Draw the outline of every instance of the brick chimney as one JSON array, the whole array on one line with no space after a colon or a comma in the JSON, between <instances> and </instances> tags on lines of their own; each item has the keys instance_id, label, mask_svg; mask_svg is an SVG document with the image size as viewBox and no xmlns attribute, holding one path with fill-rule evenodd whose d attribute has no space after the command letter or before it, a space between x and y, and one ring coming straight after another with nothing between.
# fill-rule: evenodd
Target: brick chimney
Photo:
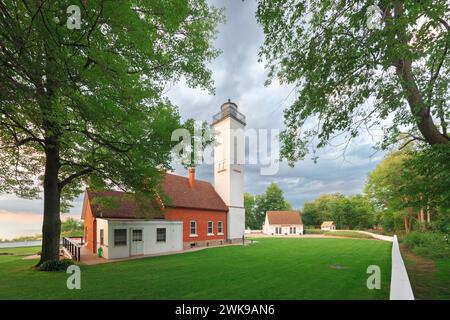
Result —
<instances>
[{"instance_id":1,"label":"brick chimney","mask_svg":"<svg viewBox=\"0 0 450 320\"><path fill-rule=\"evenodd\" d=\"M195 168L190 168L188 169L189 177L189 184L192 189L195 185Z\"/></svg>"}]
</instances>

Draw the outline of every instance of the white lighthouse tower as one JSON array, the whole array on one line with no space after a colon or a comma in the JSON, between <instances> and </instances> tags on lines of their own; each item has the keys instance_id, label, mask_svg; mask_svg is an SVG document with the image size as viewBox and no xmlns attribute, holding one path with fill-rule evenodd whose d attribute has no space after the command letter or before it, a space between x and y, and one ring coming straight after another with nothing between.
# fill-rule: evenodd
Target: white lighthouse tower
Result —
<instances>
[{"instance_id":1,"label":"white lighthouse tower","mask_svg":"<svg viewBox=\"0 0 450 320\"><path fill-rule=\"evenodd\" d=\"M237 111L237 105L229 100L222 104L220 112L213 117L213 126L216 133L216 143L214 149L214 183L215 189L229 208L227 220L227 238L233 242L241 240L244 234L245 224L244 195L244 171L245 149L245 116Z\"/></svg>"}]
</instances>

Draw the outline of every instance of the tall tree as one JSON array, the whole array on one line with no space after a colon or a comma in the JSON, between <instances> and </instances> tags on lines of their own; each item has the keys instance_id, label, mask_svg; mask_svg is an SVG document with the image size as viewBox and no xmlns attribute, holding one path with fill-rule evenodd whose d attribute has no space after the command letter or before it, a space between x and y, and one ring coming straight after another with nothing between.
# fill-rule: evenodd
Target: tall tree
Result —
<instances>
[{"instance_id":1,"label":"tall tree","mask_svg":"<svg viewBox=\"0 0 450 320\"><path fill-rule=\"evenodd\" d=\"M263 194L257 195L255 198L255 208L254 212L255 218L255 224L260 228L261 228L265 218L265 213L268 211L287 210L291 210L292 206L284 197L282 189L275 183L271 183Z\"/></svg>"},{"instance_id":2,"label":"tall tree","mask_svg":"<svg viewBox=\"0 0 450 320\"><path fill-rule=\"evenodd\" d=\"M43 242L40 262L59 258L60 208L81 191L81 187L88 183L95 186L119 187L151 199L157 192L162 170L170 167L171 132L180 125L178 110L163 95L164 85L183 76L189 85L212 90L210 72L205 65L219 53L210 46L222 14L203 0L106 1L102 0L84 1L31 1L5 0L0 3L0 192L15 193L21 197L34 198L43 190L44 205Z\"/></svg>"},{"instance_id":3,"label":"tall tree","mask_svg":"<svg viewBox=\"0 0 450 320\"><path fill-rule=\"evenodd\" d=\"M246 192L245 194L244 192L244 199L245 219L245 223L246 227L254 230L257 229L261 228L256 219L255 210L256 204L255 197L251 194Z\"/></svg>"},{"instance_id":4,"label":"tall tree","mask_svg":"<svg viewBox=\"0 0 450 320\"><path fill-rule=\"evenodd\" d=\"M300 159L310 150L313 139L318 138L316 147L323 147L336 135L345 132L347 140L357 136L361 130L368 130L372 127L378 127L382 121L388 119L390 124L384 126L385 138L381 146L385 147L397 140L402 130L407 128L405 133L410 139L424 141L430 145L442 144L449 145L450 139L448 132L450 96L449 86L450 58L449 52L450 40L450 8L447 0L409 1L391 0L380 0L378 10L373 10L375 1L269 0L259 0L256 16L265 33L265 41L260 53L261 59L266 59L269 70L269 83L275 76L285 83L293 84L297 94L295 102L285 112L286 130L281 134L282 154L291 164ZM308 119L318 121L317 126L304 126ZM373 24L373 16L378 12L379 24Z\"/></svg>"},{"instance_id":5,"label":"tall tree","mask_svg":"<svg viewBox=\"0 0 450 320\"><path fill-rule=\"evenodd\" d=\"M394 152L389 155L370 173L365 187L365 191L382 212L395 212L395 214L403 219L404 223L404 228L408 233L411 229L412 223L420 209L417 205L416 199L419 195L412 191L418 182L418 176L406 175L403 173L405 166L405 162L411 157L405 152Z\"/></svg>"}]
</instances>

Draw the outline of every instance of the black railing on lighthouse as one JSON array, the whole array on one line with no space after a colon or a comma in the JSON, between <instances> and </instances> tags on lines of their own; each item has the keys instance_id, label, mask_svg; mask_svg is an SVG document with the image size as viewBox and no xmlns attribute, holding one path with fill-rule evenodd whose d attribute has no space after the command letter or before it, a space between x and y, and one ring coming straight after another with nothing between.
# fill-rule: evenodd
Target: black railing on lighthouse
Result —
<instances>
[{"instance_id":1,"label":"black railing on lighthouse","mask_svg":"<svg viewBox=\"0 0 450 320\"><path fill-rule=\"evenodd\" d=\"M69 252L73 260L78 261L82 260L81 259L81 248L83 243L82 242L82 238L81 237L81 242L77 242L74 240L70 238L64 237L62 243L63 247Z\"/></svg>"}]
</instances>

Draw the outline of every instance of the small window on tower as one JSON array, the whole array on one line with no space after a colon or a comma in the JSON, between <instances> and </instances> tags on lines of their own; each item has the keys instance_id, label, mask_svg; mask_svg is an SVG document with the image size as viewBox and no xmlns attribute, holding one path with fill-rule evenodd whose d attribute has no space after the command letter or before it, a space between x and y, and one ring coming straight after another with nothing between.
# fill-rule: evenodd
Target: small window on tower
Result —
<instances>
[{"instance_id":1,"label":"small window on tower","mask_svg":"<svg viewBox=\"0 0 450 320\"><path fill-rule=\"evenodd\" d=\"M219 235L222 235L223 233L223 223L222 221L218 221L218 223L217 230Z\"/></svg>"}]
</instances>

